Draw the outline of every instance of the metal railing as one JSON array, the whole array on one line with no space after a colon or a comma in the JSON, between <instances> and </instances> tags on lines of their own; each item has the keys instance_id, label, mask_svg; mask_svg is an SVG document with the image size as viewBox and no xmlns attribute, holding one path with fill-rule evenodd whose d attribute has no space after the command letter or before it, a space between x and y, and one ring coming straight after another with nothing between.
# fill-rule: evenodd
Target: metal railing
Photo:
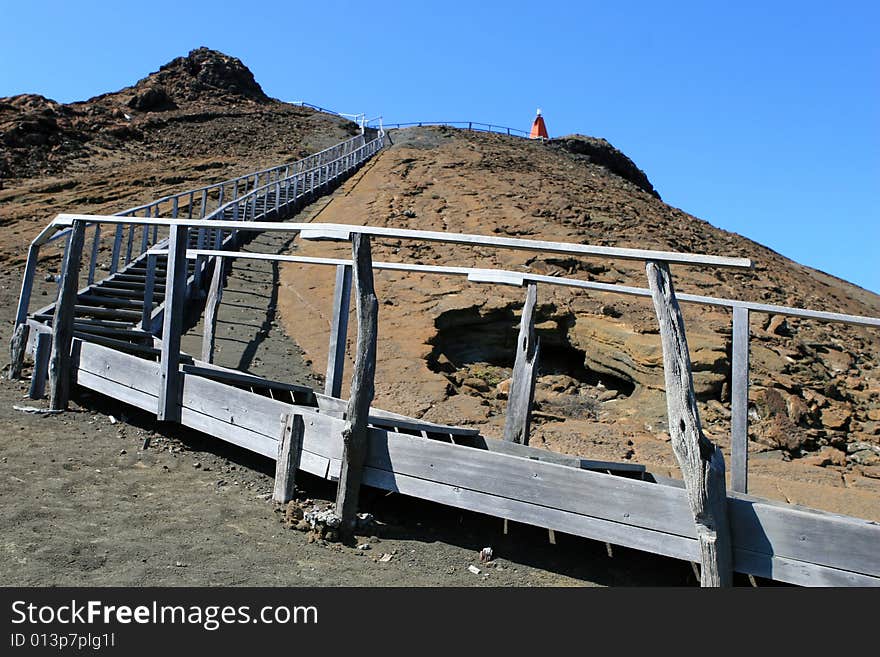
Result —
<instances>
[{"instance_id":1,"label":"metal railing","mask_svg":"<svg viewBox=\"0 0 880 657\"><path fill-rule=\"evenodd\" d=\"M374 140L366 142L365 135L361 134L302 159L168 196L117 213L112 216L143 220L161 217L180 219L207 220L231 214L234 220L250 221L282 206L282 193L286 204L309 194L344 175L380 150L384 142L384 135L381 131ZM159 224L138 221L117 223L113 234L108 270L111 275L142 257L149 249L158 245L167 237L159 232ZM26 321L36 267L41 247L68 236L70 228L59 230L51 223L32 242L29 248L15 324L20 327ZM101 222L90 222L87 227L93 230L86 283L94 285L102 236ZM198 243L203 246L203 229Z\"/></svg>"},{"instance_id":2,"label":"metal railing","mask_svg":"<svg viewBox=\"0 0 880 657\"><path fill-rule=\"evenodd\" d=\"M524 138L528 138L530 133L520 129L486 123L465 121L423 121L419 122L397 123L383 123L384 130L412 127L441 126L446 126L464 129L469 131L486 132L490 132Z\"/></svg>"}]
</instances>

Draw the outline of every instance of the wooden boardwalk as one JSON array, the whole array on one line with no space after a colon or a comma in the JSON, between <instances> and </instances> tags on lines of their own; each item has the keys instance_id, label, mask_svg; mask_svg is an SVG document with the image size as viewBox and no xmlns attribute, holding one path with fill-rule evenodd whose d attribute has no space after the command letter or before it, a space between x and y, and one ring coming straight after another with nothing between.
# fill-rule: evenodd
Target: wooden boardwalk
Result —
<instances>
[{"instance_id":1,"label":"wooden boardwalk","mask_svg":"<svg viewBox=\"0 0 880 657\"><path fill-rule=\"evenodd\" d=\"M363 484L457 507L702 564L704 585L728 584L734 571L805 585L880 585L880 524L748 496L747 417L749 312L767 312L878 327L879 319L674 293L669 265L749 267L749 261L733 258L364 226L284 223L296 210L346 177L382 147L381 134L367 142L363 135L303 161L160 200L117 216L59 215L33 243L28 258L13 345L12 374L19 375L25 352L33 353L32 396L43 397L48 376L52 406L64 408L72 383L276 460L276 500L287 501L297 470L339 482L337 508L343 525L357 505L357 489ZM558 285L652 298L661 328L673 443L685 477L684 483L657 478L639 464L599 461L558 454L528 446L528 424L538 347L533 340L533 316L524 311L515 369L517 395L511 395L506 441L483 437L477 430L426 422L371 407L378 306L371 280L375 268L464 277L474 283L525 287L526 308L532 307L539 286ZM337 280L325 390L319 391L219 367L212 363L212 322L206 319L205 346L199 359L179 351L185 310L204 304L209 319L223 291L220 270L223 258L254 258L336 268ZM371 261L370 238L432 241L644 261L649 287L624 286L498 270ZM725 490L723 457L702 434L694 402L684 326L678 301L731 307L733 328L732 421L732 491ZM285 230L303 238L352 241L352 259L329 259L240 252L244 233ZM30 312L30 292L40 247L65 235L68 239L58 300L49 306ZM351 295L357 303L358 339L354 377L348 400L343 399L344 338ZM103 233L111 238L109 276L95 280ZM92 231L91 250L85 253L86 231Z\"/></svg>"}]
</instances>

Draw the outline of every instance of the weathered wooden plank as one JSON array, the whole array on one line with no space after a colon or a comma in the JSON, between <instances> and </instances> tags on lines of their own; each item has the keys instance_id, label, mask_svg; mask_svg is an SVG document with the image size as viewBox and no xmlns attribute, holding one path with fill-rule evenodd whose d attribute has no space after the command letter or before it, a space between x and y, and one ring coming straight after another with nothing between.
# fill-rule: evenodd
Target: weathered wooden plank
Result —
<instances>
[{"instance_id":1,"label":"weathered wooden plank","mask_svg":"<svg viewBox=\"0 0 880 657\"><path fill-rule=\"evenodd\" d=\"M795 560L880 577L880 561L876 549L880 542L880 524L864 520L746 496L735 495L728 498L728 510L734 547L760 554L769 553Z\"/></svg>"},{"instance_id":2,"label":"weathered wooden plank","mask_svg":"<svg viewBox=\"0 0 880 657\"><path fill-rule=\"evenodd\" d=\"M297 414L288 414L282 421L281 439L278 446L273 494L273 501L284 504L293 499L295 495L295 477L299 464L305 430L302 416Z\"/></svg>"},{"instance_id":3,"label":"weathered wooden plank","mask_svg":"<svg viewBox=\"0 0 880 657\"><path fill-rule=\"evenodd\" d=\"M278 418L291 412L293 405L259 395L199 376L187 373L182 375L183 379L181 400L185 406L237 426L242 426L265 435L270 436L277 440L278 430Z\"/></svg>"},{"instance_id":4,"label":"weathered wooden plank","mask_svg":"<svg viewBox=\"0 0 880 657\"><path fill-rule=\"evenodd\" d=\"M26 321L15 326L12 337L10 341L10 364L8 374L9 379L15 380L20 378L30 334L30 328Z\"/></svg>"},{"instance_id":5,"label":"weathered wooden plank","mask_svg":"<svg viewBox=\"0 0 880 657\"><path fill-rule=\"evenodd\" d=\"M29 246L20 292L15 321L16 326L23 324L27 319L29 306L31 298L36 269L39 258L40 246L35 242Z\"/></svg>"},{"instance_id":6,"label":"weathered wooden plank","mask_svg":"<svg viewBox=\"0 0 880 657\"><path fill-rule=\"evenodd\" d=\"M661 532L544 506L519 500L375 468L368 464L364 469L364 483L371 486L429 500L457 508L467 509L540 527L544 527L584 537L685 560L695 560L699 558L699 547L695 539Z\"/></svg>"},{"instance_id":7,"label":"weathered wooden plank","mask_svg":"<svg viewBox=\"0 0 880 657\"><path fill-rule=\"evenodd\" d=\"M222 257L218 256L213 259L213 271L205 309L201 359L207 363L212 363L215 348L217 315L222 298L225 261Z\"/></svg>"},{"instance_id":8,"label":"weathered wooden plank","mask_svg":"<svg viewBox=\"0 0 880 657\"><path fill-rule=\"evenodd\" d=\"M181 367L184 372L220 381L247 385L255 387L265 387L273 390L294 392L297 397L306 397L302 403L314 405L315 393L310 387L300 385L274 381L258 376L232 370L197 360L191 365L187 364Z\"/></svg>"},{"instance_id":9,"label":"weathered wooden plank","mask_svg":"<svg viewBox=\"0 0 880 657\"><path fill-rule=\"evenodd\" d=\"M330 397L339 398L341 394L343 377L351 291L352 269L351 265L338 265L336 269L336 278L334 292L329 344L324 393Z\"/></svg>"},{"instance_id":10,"label":"weathered wooden plank","mask_svg":"<svg viewBox=\"0 0 880 657\"><path fill-rule=\"evenodd\" d=\"M696 532L683 490L642 481L458 445L436 441L420 437L371 429L367 466L499 496L686 537L696 539Z\"/></svg>"},{"instance_id":11,"label":"weathered wooden plank","mask_svg":"<svg viewBox=\"0 0 880 657\"><path fill-rule=\"evenodd\" d=\"M730 393L731 397L731 487L734 492L748 493L748 386L749 358L749 309L734 306L732 316L732 357Z\"/></svg>"},{"instance_id":12,"label":"weathered wooden plank","mask_svg":"<svg viewBox=\"0 0 880 657\"><path fill-rule=\"evenodd\" d=\"M101 225L96 223L95 227L90 258L89 270L88 271L87 283L90 285L94 283L97 264L97 260L100 247L101 233Z\"/></svg>"},{"instance_id":13,"label":"weathered wooden plank","mask_svg":"<svg viewBox=\"0 0 880 657\"><path fill-rule=\"evenodd\" d=\"M474 282L507 284L521 286L527 282L543 283L559 286L593 290L633 296L651 297L650 289L522 272L461 267L387 262L374 262L374 270L402 271L418 273L466 276ZM876 318L788 307L688 294L677 294L678 301L732 308L737 307L746 308L752 311L867 326L880 327L880 318ZM246 254L238 253L233 257L262 260L271 260L334 266L351 263L346 259L251 253ZM199 255L215 255L211 250L190 250L187 257ZM281 224L287 228L292 224Z\"/></svg>"},{"instance_id":14,"label":"weathered wooden plank","mask_svg":"<svg viewBox=\"0 0 880 657\"><path fill-rule=\"evenodd\" d=\"M166 278L166 290L162 338L161 381L157 418L166 421L179 421L180 395L180 345L187 280L187 262L185 256L189 233L185 227L174 227L170 232L168 260Z\"/></svg>"},{"instance_id":15,"label":"weathered wooden plank","mask_svg":"<svg viewBox=\"0 0 880 657\"><path fill-rule=\"evenodd\" d=\"M674 452L681 469L701 548L701 586L729 586L732 582L732 563L730 533L727 514L724 459L721 450L703 435L694 393L693 380L683 317L676 299L668 263L650 261L645 264L655 310L659 323L663 355L669 431Z\"/></svg>"},{"instance_id":16,"label":"weathered wooden plank","mask_svg":"<svg viewBox=\"0 0 880 657\"><path fill-rule=\"evenodd\" d=\"M474 428L459 427L431 422L401 415L373 407L369 411L369 423L378 426L395 426L416 431L426 431L430 432L464 436L479 436L479 430ZM315 396L318 407L322 412L340 418L345 418L347 411L347 403L343 400L316 393Z\"/></svg>"},{"instance_id":17,"label":"weathered wooden plank","mask_svg":"<svg viewBox=\"0 0 880 657\"><path fill-rule=\"evenodd\" d=\"M248 429L244 427L233 425L182 405L180 415L180 424L201 431L209 435L272 459L277 458L277 437L271 437Z\"/></svg>"},{"instance_id":18,"label":"weathered wooden plank","mask_svg":"<svg viewBox=\"0 0 880 657\"><path fill-rule=\"evenodd\" d=\"M742 550L735 547L733 552L734 560L734 567L736 571L803 586L822 587L858 586L880 587L880 577L873 576L842 569L832 568L818 564L772 555Z\"/></svg>"},{"instance_id":19,"label":"weathered wooden plank","mask_svg":"<svg viewBox=\"0 0 880 657\"><path fill-rule=\"evenodd\" d=\"M111 381L91 372L80 369L77 375L77 385L105 395L114 400L125 403L150 412L155 412L157 397L149 395L142 391L122 385L115 381Z\"/></svg>"},{"instance_id":20,"label":"weathered wooden plank","mask_svg":"<svg viewBox=\"0 0 880 657\"><path fill-rule=\"evenodd\" d=\"M90 342L77 339L76 341L81 343L78 364L79 370L93 373L125 386L137 389L153 397L158 397L159 391L159 363L120 352L114 349ZM154 405L150 410L156 410Z\"/></svg>"},{"instance_id":21,"label":"weathered wooden plank","mask_svg":"<svg viewBox=\"0 0 880 657\"><path fill-rule=\"evenodd\" d=\"M535 386L540 345L535 330L535 312L537 300L537 284L529 283L522 313L517 343L517 348L507 406L503 440L528 446L531 415Z\"/></svg>"},{"instance_id":22,"label":"weathered wooden plank","mask_svg":"<svg viewBox=\"0 0 880 657\"><path fill-rule=\"evenodd\" d=\"M615 247L599 246L483 235L357 225L320 223L297 223L249 222L244 225L225 220L186 220L152 219L151 221L167 225L179 225L199 227L218 227L226 229L282 231L297 232L308 231L309 235L318 237L324 235L336 240L346 233L380 238L416 240L487 247L507 248L519 250L614 258L644 261L652 260L674 263L723 267L748 268L752 266L749 259L710 255ZM118 223L119 217L100 215L59 214L53 222L57 225L64 225L73 218L84 217L88 220L106 223ZM142 218L126 217L125 223L149 221Z\"/></svg>"},{"instance_id":23,"label":"weathered wooden plank","mask_svg":"<svg viewBox=\"0 0 880 657\"><path fill-rule=\"evenodd\" d=\"M115 232L113 245L111 254L110 273L114 274L118 271L120 254L122 244L124 228L124 220L120 219L120 223L117 223Z\"/></svg>"},{"instance_id":24,"label":"weathered wooden plank","mask_svg":"<svg viewBox=\"0 0 880 657\"><path fill-rule=\"evenodd\" d=\"M374 394L378 322L378 301L374 289L370 240L369 236L358 234L352 237L352 258L354 262L354 281L358 324L357 349L346 423L342 433L343 443L342 466L337 493L335 514L340 518L342 531L350 531L356 518L357 506L363 466L367 454L369 411Z\"/></svg>"},{"instance_id":25,"label":"weathered wooden plank","mask_svg":"<svg viewBox=\"0 0 880 657\"><path fill-rule=\"evenodd\" d=\"M26 323L40 249L39 245L36 240L29 246L16 314L15 325L10 344L10 362L8 374L9 378L14 380L20 378L29 335L30 331Z\"/></svg>"},{"instance_id":26,"label":"weathered wooden plank","mask_svg":"<svg viewBox=\"0 0 880 657\"><path fill-rule=\"evenodd\" d=\"M143 307L142 309L141 328L145 331L150 331L152 324L152 317L154 297L156 290L156 280L157 256L148 253L144 285Z\"/></svg>"},{"instance_id":27,"label":"weathered wooden plank","mask_svg":"<svg viewBox=\"0 0 880 657\"><path fill-rule=\"evenodd\" d=\"M40 399L44 396L48 372L48 366L51 349L51 333L44 331L40 331L35 334L34 363L29 391L29 397L32 399Z\"/></svg>"},{"instance_id":28,"label":"weathered wooden plank","mask_svg":"<svg viewBox=\"0 0 880 657\"><path fill-rule=\"evenodd\" d=\"M49 379L50 391L49 396L50 410L66 410L69 401L71 368L70 358L73 334L74 313L86 222L77 220L73 225L64 256L59 297L56 304L52 330L52 346L49 363Z\"/></svg>"}]
</instances>

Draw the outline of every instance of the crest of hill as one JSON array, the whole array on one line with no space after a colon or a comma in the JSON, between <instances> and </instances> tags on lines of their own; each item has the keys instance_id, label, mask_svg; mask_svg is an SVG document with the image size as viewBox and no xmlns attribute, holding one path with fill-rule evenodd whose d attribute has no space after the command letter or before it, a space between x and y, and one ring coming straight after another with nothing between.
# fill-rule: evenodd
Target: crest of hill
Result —
<instances>
[{"instance_id":1,"label":"crest of hill","mask_svg":"<svg viewBox=\"0 0 880 657\"><path fill-rule=\"evenodd\" d=\"M575 134L549 140L549 146L564 150L593 164L604 167L613 173L631 182L639 188L660 199L660 195L655 189L644 172L627 156L604 139L579 134Z\"/></svg>"},{"instance_id":2,"label":"crest of hill","mask_svg":"<svg viewBox=\"0 0 880 657\"><path fill-rule=\"evenodd\" d=\"M169 62L131 86L67 105L33 93L0 99L0 180L62 174L74 168L84 170L96 167L96 156L128 159L233 156L254 158L256 153L275 154L273 164L286 159L295 159L316 149L304 139L311 132L333 134L337 141L355 133L356 125L341 118L269 98L241 60L203 46ZM279 148L297 145L292 156L278 152ZM321 148L330 145L321 140Z\"/></svg>"}]
</instances>

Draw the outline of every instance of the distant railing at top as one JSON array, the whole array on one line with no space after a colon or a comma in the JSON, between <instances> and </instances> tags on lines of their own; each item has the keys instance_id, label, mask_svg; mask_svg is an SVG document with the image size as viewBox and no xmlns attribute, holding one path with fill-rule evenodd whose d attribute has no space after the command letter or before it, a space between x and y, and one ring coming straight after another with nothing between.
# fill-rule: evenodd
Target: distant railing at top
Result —
<instances>
[{"instance_id":1,"label":"distant railing at top","mask_svg":"<svg viewBox=\"0 0 880 657\"><path fill-rule=\"evenodd\" d=\"M423 121L421 122L397 123L384 123L383 126L385 130L412 127L441 126L447 126L465 129L470 131L489 132L524 138L529 138L529 132L524 130L503 126L485 123L464 121Z\"/></svg>"},{"instance_id":2,"label":"distant railing at top","mask_svg":"<svg viewBox=\"0 0 880 657\"><path fill-rule=\"evenodd\" d=\"M233 178L162 197L141 205L118 212L114 216L137 216L140 212L144 217L161 216L196 218L203 218L227 202L253 190L323 166L355 151L364 146L365 136L360 134L333 146L296 161L252 172ZM50 242L66 236L68 232L62 231L51 236L46 242Z\"/></svg>"}]
</instances>

